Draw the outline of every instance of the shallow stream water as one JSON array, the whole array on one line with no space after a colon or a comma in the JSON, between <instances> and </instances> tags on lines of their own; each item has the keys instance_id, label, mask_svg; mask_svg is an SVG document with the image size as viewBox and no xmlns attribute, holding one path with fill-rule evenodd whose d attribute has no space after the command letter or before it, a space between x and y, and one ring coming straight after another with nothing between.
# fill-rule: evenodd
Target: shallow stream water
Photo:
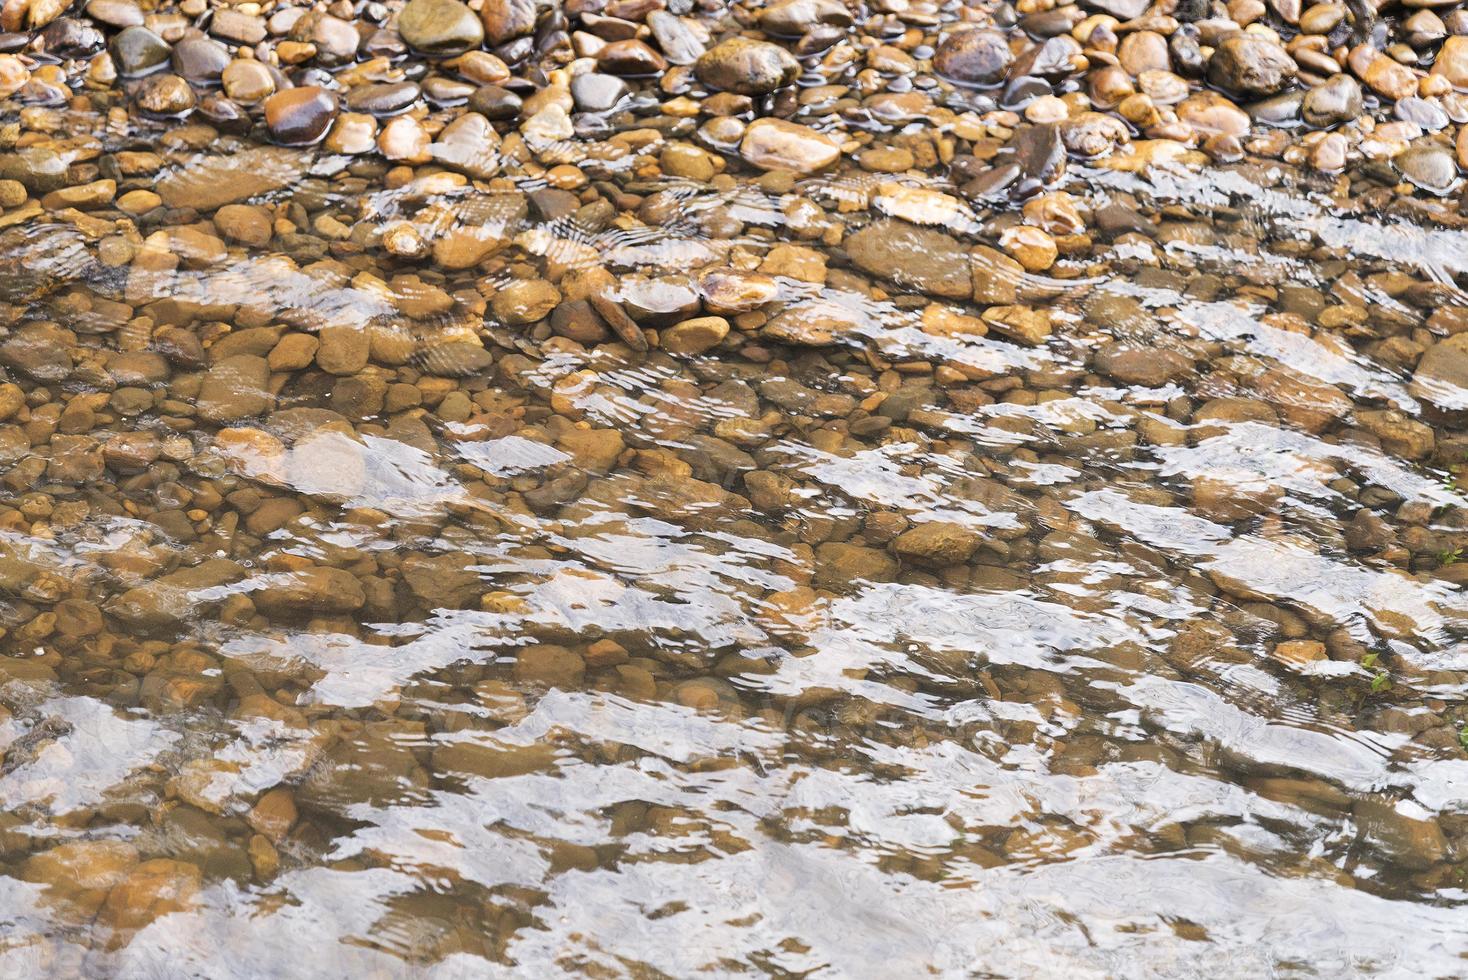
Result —
<instances>
[{"instance_id":1,"label":"shallow stream water","mask_svg":"<svg viewBox=\"0 0 1468 980\"><path fill-rule=\"evenodd\" d=\"M0 214L0 752L0 976L1450 977L1468 975L1468 626L1464 392L1417 365L1424 351L1464 328L1468 232L1452 208L1370 177L1320 175L1271 158L1073 161L1046 191L1071 197L1040 221L1064 247L1044 273L1005 269L1007 297L974 298L968 276L1022 219L1022 199L968 200L927 121L803 102L795 120L870 145L914 149L914 168L760 172L731 153L715 177L671 176L656 165L661 129L687 140L656 98L635 93L574 137L467 168L460 157L404 166L184 120L147 120L112 104L0 105L1 176L65 177ZM578 300L606 287L632 318L635 344ZM113 179L117 201L77 203L40 194ZM465 266L433 245L458 233L486 254ZM383 248L392 228L422 237L425 250ZM131 190L160 198L139 214L117 204ZM957 292L943 248L961 249Z\"/></svg>"}]
</instances>

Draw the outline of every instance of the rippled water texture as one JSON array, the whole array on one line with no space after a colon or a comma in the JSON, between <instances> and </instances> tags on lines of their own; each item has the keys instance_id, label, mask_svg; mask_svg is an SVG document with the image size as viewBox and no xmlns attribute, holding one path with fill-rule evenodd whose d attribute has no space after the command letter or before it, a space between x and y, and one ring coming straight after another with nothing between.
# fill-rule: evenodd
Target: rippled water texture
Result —
<instances>
[{"instance_id":1,"label":"rippled water texture","mask_svg":"<svg viewBox=\"0 0 1468 980\"><path fill-rule=\"evenodd\" d=\"M1409 208L1367 206L1341 181L1254 158L1201 171L1197 160L1068 168L1062 178L1088 239L1044 274L1012 274L1004 298L967 295L1019 205L960 202L943 168L762 177L732 156L719 180L666 177L647 164L661 136L565 140L554 159L509 156L473 181L431 165L407 174L322 149L284 149L196 124L139 122L63 106L26 112L64 138L64 159L161 197L148 215L30 203L0 214L0 361L8 375L0 427L0 976L33 976L1434 976L1468 976L1467 599L1468 504L1452 473L1468 456L1460 415L1468 393L1412 367L1461 318L1468 232ZM581 306L585 336L543 318L601 282L609 272L642 352ZM576 164L590 180L568 210L546 197L549 163ZM265 244L223 233L220 207L263 205ZM867 120L860 138L933 147L927 130ZM667 328L721 310L733 329L706 345ZM937 231L961 249L957 294L930 267ZM486 256L456 271L431 246L456 234ZM383 250L390 228L428 244L419 256Z\"/></svg>"}]
</instances>

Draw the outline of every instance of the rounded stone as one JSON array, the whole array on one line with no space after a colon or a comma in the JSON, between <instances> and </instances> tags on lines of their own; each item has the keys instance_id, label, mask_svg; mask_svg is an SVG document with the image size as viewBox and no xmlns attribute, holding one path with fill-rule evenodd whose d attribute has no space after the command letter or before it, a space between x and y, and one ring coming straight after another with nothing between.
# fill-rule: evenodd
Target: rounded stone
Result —
<instances>
[{"instance_id":1,"label":"rounded stone","mask_svg":"<svg viewBox=\"0 0 1468 980\"><path fill-rule=\"evenodd\" d=\"M638 77L655 75L667 69L667 62L660 54L640 40L628 39L607 44L597 55L597 62L601 71L614 75Z\"/></svg>"},{"instance_id":2,"label":"rounded stone","mask_svg":"<svg viewBox=\"0 0 1468 980\"><path fill-rule=\"evenodd\" d=\"M561 294L550 282L540 279L516 281L497 292L491 301L491 307L495 316L508 325L520 325L537 322L547 316L561 301Z\"/></svg>"},{"instance_id":3,"label":"rounded stone","mask_svg":"<svg viewBox=\"0 0 1468 980\"><path fill-rule=\"evenodd\" d=\"M499 45L530 34L535 30L537 12L535 0L484 0L480 13L483 30L491 45Z\"/></svg>"},{"instance_id":4,"label":"rounded stone","mask_svg":"<svg viewBox=\"0 0 1468 980\"><path fill-rule=\"evenodd\" d=\"M1140 347L1130 343L1115 341L1103 345L1097 350L1094 358L1096 371L1123 384L1132 384L1155 388L1180 378L1192 369L1193 362L1180 352L1152 347Z\"/></svg>"},{"instance_id":5,"label":"rounded stone","mask_svg":"<svg viewBox=\"0 0 1468 980\"><path fill-rule=\"evenodd\" d=\"M1442 196L1458 184L1457 164L1453 152L1445 147L1433 143L1411 147L1393 159L1393 163L1405 179L1417 187L1432 194Z\"/></svg>"},{"instance_id":6,"label":"rounded stone","mask_svg":"<svg viewBox=\"0 0 1468 980\"><path fill-rule=\"evenodd\" d=\"M1362 109L1362 92L1359 83L1349 75L1337 74L1307 91L1300 104L1301 116L1308 125L1318 128L1326 128L1350 121L1358 117Z\"/></svg>"},{"instance_id":7,"label":"rounded stone","mask_svg":"<svg viewBox=\"0 0 1468 980\"><path fill-rule=\"evenodd\" d=\"M1411 382L1410 392L1443 408L1458 411L1468 408L1468 333L1458 333L1430 347L1419 361Z\"/></svg>"},{"instance_id":8,"label":"rounded stone","mask_svg":"<svg viewBox=\"0 0 1468 980\"><path fill-rule=\"evenodd\" d=\"M1288 87L1298 73L1295 62L1283 48L1268 39L1256 35L1238 34L1227 38L1219 44L1208 66L1208 78L1211 83L1226 90L1250 97L1259 97L1272 95Z\"/></svg>"},{"instance_id":9,"label":"rounded stone","mask_svg":"<svg viewBox=\"0 0 1468 980\"><path fill-rule=\"evenodd\" d=\"M305 86L278 92L266 99L264 106L267 126L271 136L276 142L288 146L311 145L323 138L337 113L337 103L333 94L320 86Z\"/></svg>"},{"instance_id":10,"label":"rounded stone","mask_svg":"<svg viewBox=\"0 0 1468 980\"><path fill-rule=\"evenodd\" d=\"M222 75L222 82L225 93L232 99L245 104L252 104L268 97L276 91L276 78L263 63L254 60L236 59L227 66Z\"/></svg>"},{"instance_id":11,"label":"rounded stone","mask_svg":"<svg viewBox=\"0 0 1468 980\"><path fill-rule=\"evenodd\" d=\"M699 80L715 88L751 96L763 95L792 84L800 72L800 65L789 52L772 43L734 36L722 42L702 55L695 64L694 71Z\"/></svg>"},{"instance_id":12,"label":"rounded stone","mask_svg":"<svg viewBox=\"0 0 1468 980\"><path fill-rule=\"evenodd\" d=\"M779 0L760 11L758 21L760 28L767 33L779 37L796 38L806 34L813 28L824 26L843 28L849 27L854 23L851 11L837 0Z\"/></svg>"},{"instance_id":13,"label":"rounded stone","mask_svg":"<svg viewBox=\"0 0 1468 980\"><path fill-rule=\"evenodd\" d=\"M141 26L145 20L143 12L138 5L130 0L92 0L84 6L86 15L94 21L115 28L123 29L135 26Z\"/></svg>"},{"instance_id":14,"label":"rounded stone","mask_svg":"<svg viewBox=\"0 0 1468 980\"><path fill-rule=\"evenodd\" d=\"M397 25L400 36L411 47L426 54L437 55L457 54L479 46L484 40L484 30L481 21L467 5L457 0L411 0L403 8L398 17Z\"/></svg>"},{"instance_id":15,"label":"rounded stone","mask_svg":"<svg viewBox=\"0 0 1468 980\"><path fill-rule=\"evenodd\" d=\"M507 120L516 118L520 115L523 105L521 97L499 85L489 84L476 89L468 100L468 108L490 120Z\"/></svg>"},{"instance_id":16,"label":"rounded stone","mask_svg":"<svg viewBox=\"0 0 1468 980\"><path fill-rule=\"evenodd\" d=\"M588 72L574 78L570 85L570 91L577 109L586 112L603 112L609 110L628 94L629 88L626 82L616 76L600 73Z\"/></svg>"},{"instance_id":17,"label":"rounded stone","mask_svg":"<svg viewBox=\"0 0 1468 980\"><path fill-rule=\"evenodd\" d=\"M142 26L133 26L123 30L114 38L111 47L112 55L119 74L124 77L141 76L160 69L168 63L174 50L167 42L152 31Z\"/></svg>"},{"instance_id":18,"label":"rounded stone","mask_svg":"<svg viewBox=\"0 0 1468 980\"><path fill-rule=\"evenodd\" d=\"M173 47L172 60L174 71L182 77L192 82L217 82L232 59L227 48L218 42L207 38L186 38Z\"/></svg>"},{"instance_id":19,"label":"rounded stone","mask_svg":"<svg viewBox=\"0 0 1468 980\"><path fill-rule=\"evenodd\" d=\"M1455 88L1468 88L1468 36L1456 35L1445 39L1431 70L1432 74L1444 76Z\"/></svg>"},{"instance_id":20,"label":"rounded stone","mask_svg":"<svg viewBox=\"0 0 1468 980\"><path fill-rule=\"evenodd\" d=\"M661 347L674 354L695 355L705 353L718 345L729 333L731 324L722 316L707 316L685 320L663 331L660 336Z\"/></svg>"},{"instance_id":21,"label":"rounded stone","mask_svg":"<svg viewBox=\"0 0 1468 980\"><path fill-rule=\"evenodd\" d=\"M814 173L834 163L841 155L841 145L833 138L808 127L781 119L767 117L756 120L748 126L740 145L740 152L745 161L763 170L787 170L799 173Z\"/></svg>"},{"instance_id":22,"label":"rounded stone","mask_svg":"<svg viewBox=\"0 0 1468 980\"><path fill-rule=\"evenodd\" d=\"M197 97L187 81L176 74L151 75L141 83L135 93L135 100L138 107L147 113L160 116L175 116L192 110L197 103Z\"/></svg>"},{"instance_id":23,"label":"rounded stone","mask_svg":"<svg viewBox=\"0 0 1468 980\"><path fill-rule=\"evenodd\" d=\"M353 88L347 93L346 103L348 110L376 115L392 115L408 109L419 97L421 90L417 83L403 82L370 84Z\"/></svg>"},{"instance_id":24,"label":"rounded stone","mask_svg":"<svg viewBox=\"0 0 1468 980\"><path fill-rule=\"evenodd\" d=\"M1002 81L1013 59L1008 43L1003 34L989 30L969 30L948 35L939 45L933 57L933 67L940 74L959 84L979 86L995 85Z\"/></svg>"}]
</instances>

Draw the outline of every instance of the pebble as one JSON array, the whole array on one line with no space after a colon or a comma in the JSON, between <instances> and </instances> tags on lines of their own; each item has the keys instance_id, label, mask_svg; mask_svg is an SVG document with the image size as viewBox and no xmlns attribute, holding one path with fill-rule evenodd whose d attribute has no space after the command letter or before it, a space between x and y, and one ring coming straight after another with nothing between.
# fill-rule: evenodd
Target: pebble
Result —
<instances>
[{"instance_id":1,"label":"pebble","mask_svg":"<svg viewBox=\"0 0 1468 980\"><path fill-rule=\"evenodd\" d=\"M221 77L222 85L226 95L240 103L251 104L259 102L276 92L276 78L262 63L252 60L235 59L225 67Z\"/></svg>"},{"instance_id":2,"label":"pebble","mask_svg":"<svg viewBox=\"0 0 1468 980\"><path fill-rule=\"evenodd\" d=\"M441 56L458 54L480 45L484 40L485 32L480 20L467 5L457 0L409 0L398 14L397 23L398 31L404 42L414 49L428 54Z\"/></svg>"},{"instance_id":3,"label":"pebble","mask_svg":"<svg viewBox=\"0 0 1468 980\"><path fill-rule=\"evenodd\" d=\"M672 354L697 355L705 353L719 345L729 333L730 327L728 320L721 316L706 316L683 320L660 334L661 346Z\"/></svg>"},{"instance_id":4,"label":"pebble","mask_svg":"<svg viewBox=\"0 0 1468 980\"><path fill-rule=\"evenodd\" d=\"M875 222L848 238L844 246L853 263L863 270L903 286L934 295L958 299L970 298L973 290L969 255L954 238L941 232L895 220L883 220Z\"/></svg>"},{"instance_id":5,"label":"pebble","mask_svg":"<svg viewBox=\"0 0 1468 980\"><path fill-rule=\"evenodd\" d=\"M536 5L534 0L484 0L480 10L485 36L492 45L501 45L516 38L528 35L534 30L536 19Z\"/></svg>"},{"instance_id":6,"label":"pebble","mask_svg":"<svg viewBox=\"0 0 1468 980\"><path fill-rule=\"evenodd\" d=\"M297 571L269 574L264 585L250 593L255 606L270 617L288 619L314 614L351 613L361 608L365 601L363 589L355 577L345 570L327 567L313 567ZM306 480L307 487L314 485Z\"/></svg>"},{"instance_id":7,"label":"pebble","mask_svg":"<svg viewBox=\"0 0 1468 980\"><path fill-rule=\"evenodd\" d=\"M335 96L319 86L305 86L277 92L264 101L265 116L271 137L277 142L286 146L312 145L322 139L336 116L337 106Z\"/></svg>"},{"instance_id":8,"label":"pebble","mask_svg":"<svg viewBox=\"0 0 1468 980\"><path fill-rule=\"evenodd\" d=\"M694 71L699 79L713 88L751 96L765 95L791 84L800 73L800 64L785 49L775 44L734 36L723 41L702 55L695 64Z\"/></svg>"},{"instance_id":9,"label":"pebble","mask_svg":"<svg viewBox=\"0 0 1468 980\"><path fill-rule=\"evenodd\" d=\"M814 173L832 165L841 155L841 147L834 139L807 127L784 120L766 117L759 119L749 125L740 144L740 154L746 162L763 170L786 170L798 173Z\"/></svg>"},{"instance_id":10,"label":"pebble","mask_svg":"<svg viewBox=\"0 0 1468 980\"><path fill-rule=\"evenodd\" d=\"M1099 372L1123 384L1133 384L1155 388L1184 377L1192 368L1192 360L1178 351L1136 346L1114 340L1100 347L1095 353L1095 365Z\"/></svg>"},{"instance_id":11,"label":"pebble","mask_svg":"<svg viewBox=\"0 0 1468 980\"><path fill-rule=\"evenodd\" d=\"M186 80L174 74L160 74L147 77L140 84L135 97L139 108L148 113L159 116L174 116L187 113L197 105L197 96Z\"/></svg>"},{"instance_id":12,"label":"pebble","mask_svg":"<svg viewBox=\"0 0 1468 980\"><path fill-rule=\"evenodd\" d=\"M563 646L547 645L531 645L517 652L514 668L514 675L517 681L565 689L573 689L579 685L585 673L585 663L581 655Z\"/></svg>"},{"instance_id":13,"label":"pebble","mask_svg":"<svg viewBox=\"0 0 1468 980\"><path fill-rule=\"evenodd\" d=\"M1468 88L1468 37L1454 35L1445 39L1431 68L1431 73L1444 78L1455 88Z\"/></svg>"},{"instance_id":14,"label":"pebble","mask_svg":"<svg viewBox=\"0 0 1468 980\"><path fill-rule=\"evenodd\" d=\"M496 317L510 325L520 325L541 321L562 301L561 293L550 283L544 280L534 279L512 283L496 293L491 301L491 307Z\"/></svg>"},{"instance_id":15,"label":"pebble","mask_svg":"<svg viewBox=\"0 0 1468 980\"><path fill-rule=\"evenodd\" d=\"M1360 114L1362 106L1362 93L1359 85L1354 78L1343 74L1336 74L1306 92L1301 105L1301 114L1307 124L1320 128L1328 128L1356 118Z\"/></svg>"},{"instance_id":16,"label":"pebble","mask_svg":"<svg viewBox=\"0 0 1468 980\"><path fill-rule=\"evenodd\" d=\"M1208 63L1208 80L1223 89L1251 98L1273 95L1289 85L1297 73L1295 62L1283 48L1268 39L1256 35L1239 34L1223 40Z\"/></svg>"},{"instance_id":17,"label":"pebble","mask_svg":"<svg viewBox=\"0 0 1468 980\"><path fill-rule=\"evenodd\" d=\"M1004 36L996 31L982 30L969 30L949 34L938 46L933 56L933 68L945 77L960 84L979 86L997 85L1002 79L1014 59Z\"/></svg>"},{"instance_id":18,"label":"pebble","mask_svg":"<svg viewBox=\"0 0 1468 980\"><path fill-rule=\"evenodd\" d=\"M140 76L160 69L171 62L173 48L155 33L140 25L125 28L111 42L111 51L119 73L124 77Z\"/></svg>"},{"instance_id":19,"label":"pebble","mask_svg":"<svg viewBox=\"0 0 1468 980\"><path fill-rule=\"evenodd\" d=\"M273 401L267 390L269 367L263 357L252 355L240 355L225 358L209 369L204 378L197 397L196 406L199 416L206 421L218 424L228 423L263 414L269 408Z\"/></svg>"},{"instance_id":20,"label":"pebble","mask_svg":"<svg viewBox=\"0 0 1468 980\"><path fill-rule=\"evenodd\" d=\"M965 563L970 559L982 542L981 534L960 524L941 521L931 521L920 524L898 536L893 543L895 553L905 560L940 566L946 566Z\"/></svg>"},{"instance_id":21,"label":"pebble","mask_svg":"<svg viewBox=\"0 0 1468 980\"><path fill-rule=\"evenodd\" d=\"M1458 410L1468 409L1468 334L1460 333L1433 344L1423 354L1417 365L1411 381L1411 391L1414 396L1425 399L1447 409Z\"/></svg>"},{"instance_id":22,"label":"pebble","mask_svg":"<svg viewBox=\"0 0 1468 980\"><path fill-rule=\"evenodd\" d=\"M612 108L626 96L630 90L626 82L614 76L595 72L588 72L574 78L570 85L570 92L578 109L587 112L603 112Z\"/></svg>"},{"instance_id":23,"label":"pebble","mask_svg":"<svg viewBox=\"0 0 1468 980\"><path fill-rule=\"evenodd\" d=\"M178 41L173 47L171 55L172 68L177 75L190 82L211 83L218 82L231 59L228 49L222 44L212 39L200 37L189 37Z\"/></svg>"},{"instance_id":24,"label":"pebble","mask_svg":"<svg viewBox=\"0 0 1468 980\"><path fill-rule=\"evenodd\" d=\"M13 54L0 54L0 98L8 98L23 89L30 80L32 74L24 62Z\"/></svg>"},{"instance_id":25,"label":"pebble","mask_svg":"<svg viewBox=\"0 0 1468 980\"><path fill-rule=\"evenodd\" d=\"M848 29L855 21L850 10L838 0L778 0L760 9L758 17L760 28L776 37L797 38L819 25Z\"/></svg>"},{"instance_id":26,"label":"pebble","mask_svg":"<svg viewBox=\"0 0 1468 980\"><path fill-rule=\"evenodd\" d=\"M1393 163L1405 179L1427 192L1438 195L1447 194L1459 184L1456 159L1453 152L1444 147L1432 144L1411 147L1393 159Z\"/></svg>"},{"instance_id":27,"label":"pebble","mask_svg":"<svg viewBox=\"0 0 1468 980\"><path fill-rule=\"evenodd\" d=\"M497 85L485 85L475 90L468 100L468 107L473 111L491 120L506 120L518 118L522 110L523 103L520 97Z\"/></svg>"},{"instance_id":28,"label":"pebble","mask_svg":"<svg viewBox=\"0 0 1468 980\"><path fill-rule=\"evenodd\" d=\"M615 76L644 77L654 75L667 69L668 61L641 40L627 39L608 44L597 53L597 64L601 71Z\"/></svg>"}]
</instances>

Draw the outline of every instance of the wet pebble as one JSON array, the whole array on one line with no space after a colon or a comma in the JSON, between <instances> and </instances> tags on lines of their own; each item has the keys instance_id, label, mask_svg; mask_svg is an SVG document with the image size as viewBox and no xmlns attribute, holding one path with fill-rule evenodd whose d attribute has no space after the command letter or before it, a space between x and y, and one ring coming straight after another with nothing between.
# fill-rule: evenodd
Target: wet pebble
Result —
<instances>
[{"instance_id":1,"label":"wet pebble","mask_svg":"<svg viewBox=\"0 0 1468 980\"><path fill-rule=\"evenodd\" d=\"M752 96L767 94L792 83L799 73L799 63L784 48L771 43L736 37L723 41L700 57L694 67L697 78L714 88Z\"/></svg>"},{"instance_id":2,"label":"wet pebble","mask_svg":"<svg viewBox=\"0 0 1468 980\"><path fill-rule=\"evenodd\" d=\"M174 74L151 75L139 84L136 94L137 104L143 111L160 116L170 116L182 114L194 108L197 103L197 96L186 80Z\"/></svg>"},{"instance_id":3,"label":"wet pebble","mask_svg":"<svg viewBox=\"0 0 1468 980\"><path fill-rule=\"evenodd\" d=\"M403 41L416 50L435 55L457 54L479 45L484 39L484 29L479 19L468 6L458 0L409 0L398 15L397 26Z\"/></svg>"},{"instance_id":4,"label":"wet pebble","mask_svg":"<svg viewBox=\"0 0 1468 980\"><path fill-rule=\"evenodd\" d=\"M1458 168L1453 152L1438 144L1415 145L1393 159L1393 163L1405 179L1420 188L1433 194L1444 195L1451 191L1458 183Z\"/></svg>"},{"instance_id":5,"label":"wet pebble","mask_svg":"<svg viewBox=\"0 0 1468 980\"><path fill-rule=\"evenodd\" d=\"M740 155L750 164L763 170L787 170L802 173L812 173L828 167L840 157L841 146L832 138L808 127L776 118L761 118L749 125L740 144Z\"/></svg>"},{"instance_id":6,"label":"wet pebble","mask_svg":"<svg viewBox=\"0 0 1468 980\"><path fill-rule=\"evenodd\" d=\"M1210 81L1221 88L1249 97L1271 96L1291 83L1297 73L1295 62L1282 47L1263 37L1245 34L1232 36L1221 42L1208 64L1208 76Z\"/></svg>"},{"instance_id":7,"label":"wet pebble","mask_svg":"<svg viewBox=\"0 0 1468 980\"><path fill-rule=\"evenodd\" d=\"M1002 79L1013 59L1009 46L1003 35L998 32L980 29L952 33L940 43L933 57L933 68L944 76L961 84L981 86L995 85Z\"/></svg>"},{"instance_id":8,"label":"wet pebble","mask_svg":"<svg viewBox=\"0 0 1468 980\"><path fill-rule=\"evenodd\" d=\"M119 72L123 77L140 76L159 69L170 62L173 48L159 36L142 26L133 26L121 31L112 41L111 50Z\"/></svg>"},{"instance_id":9,"label":"wet pebble","mask_svg":"<svg viewBox=\"0 0 1468 980\"><path fill-rule=\"evenodd\" d=\"M324 137L337 112L337 103L333 94L318 86L306 86L278 92L266 99L264 105L266 122L273 139L286 146L310 145Z\"/></svg>"}]
</instances>

